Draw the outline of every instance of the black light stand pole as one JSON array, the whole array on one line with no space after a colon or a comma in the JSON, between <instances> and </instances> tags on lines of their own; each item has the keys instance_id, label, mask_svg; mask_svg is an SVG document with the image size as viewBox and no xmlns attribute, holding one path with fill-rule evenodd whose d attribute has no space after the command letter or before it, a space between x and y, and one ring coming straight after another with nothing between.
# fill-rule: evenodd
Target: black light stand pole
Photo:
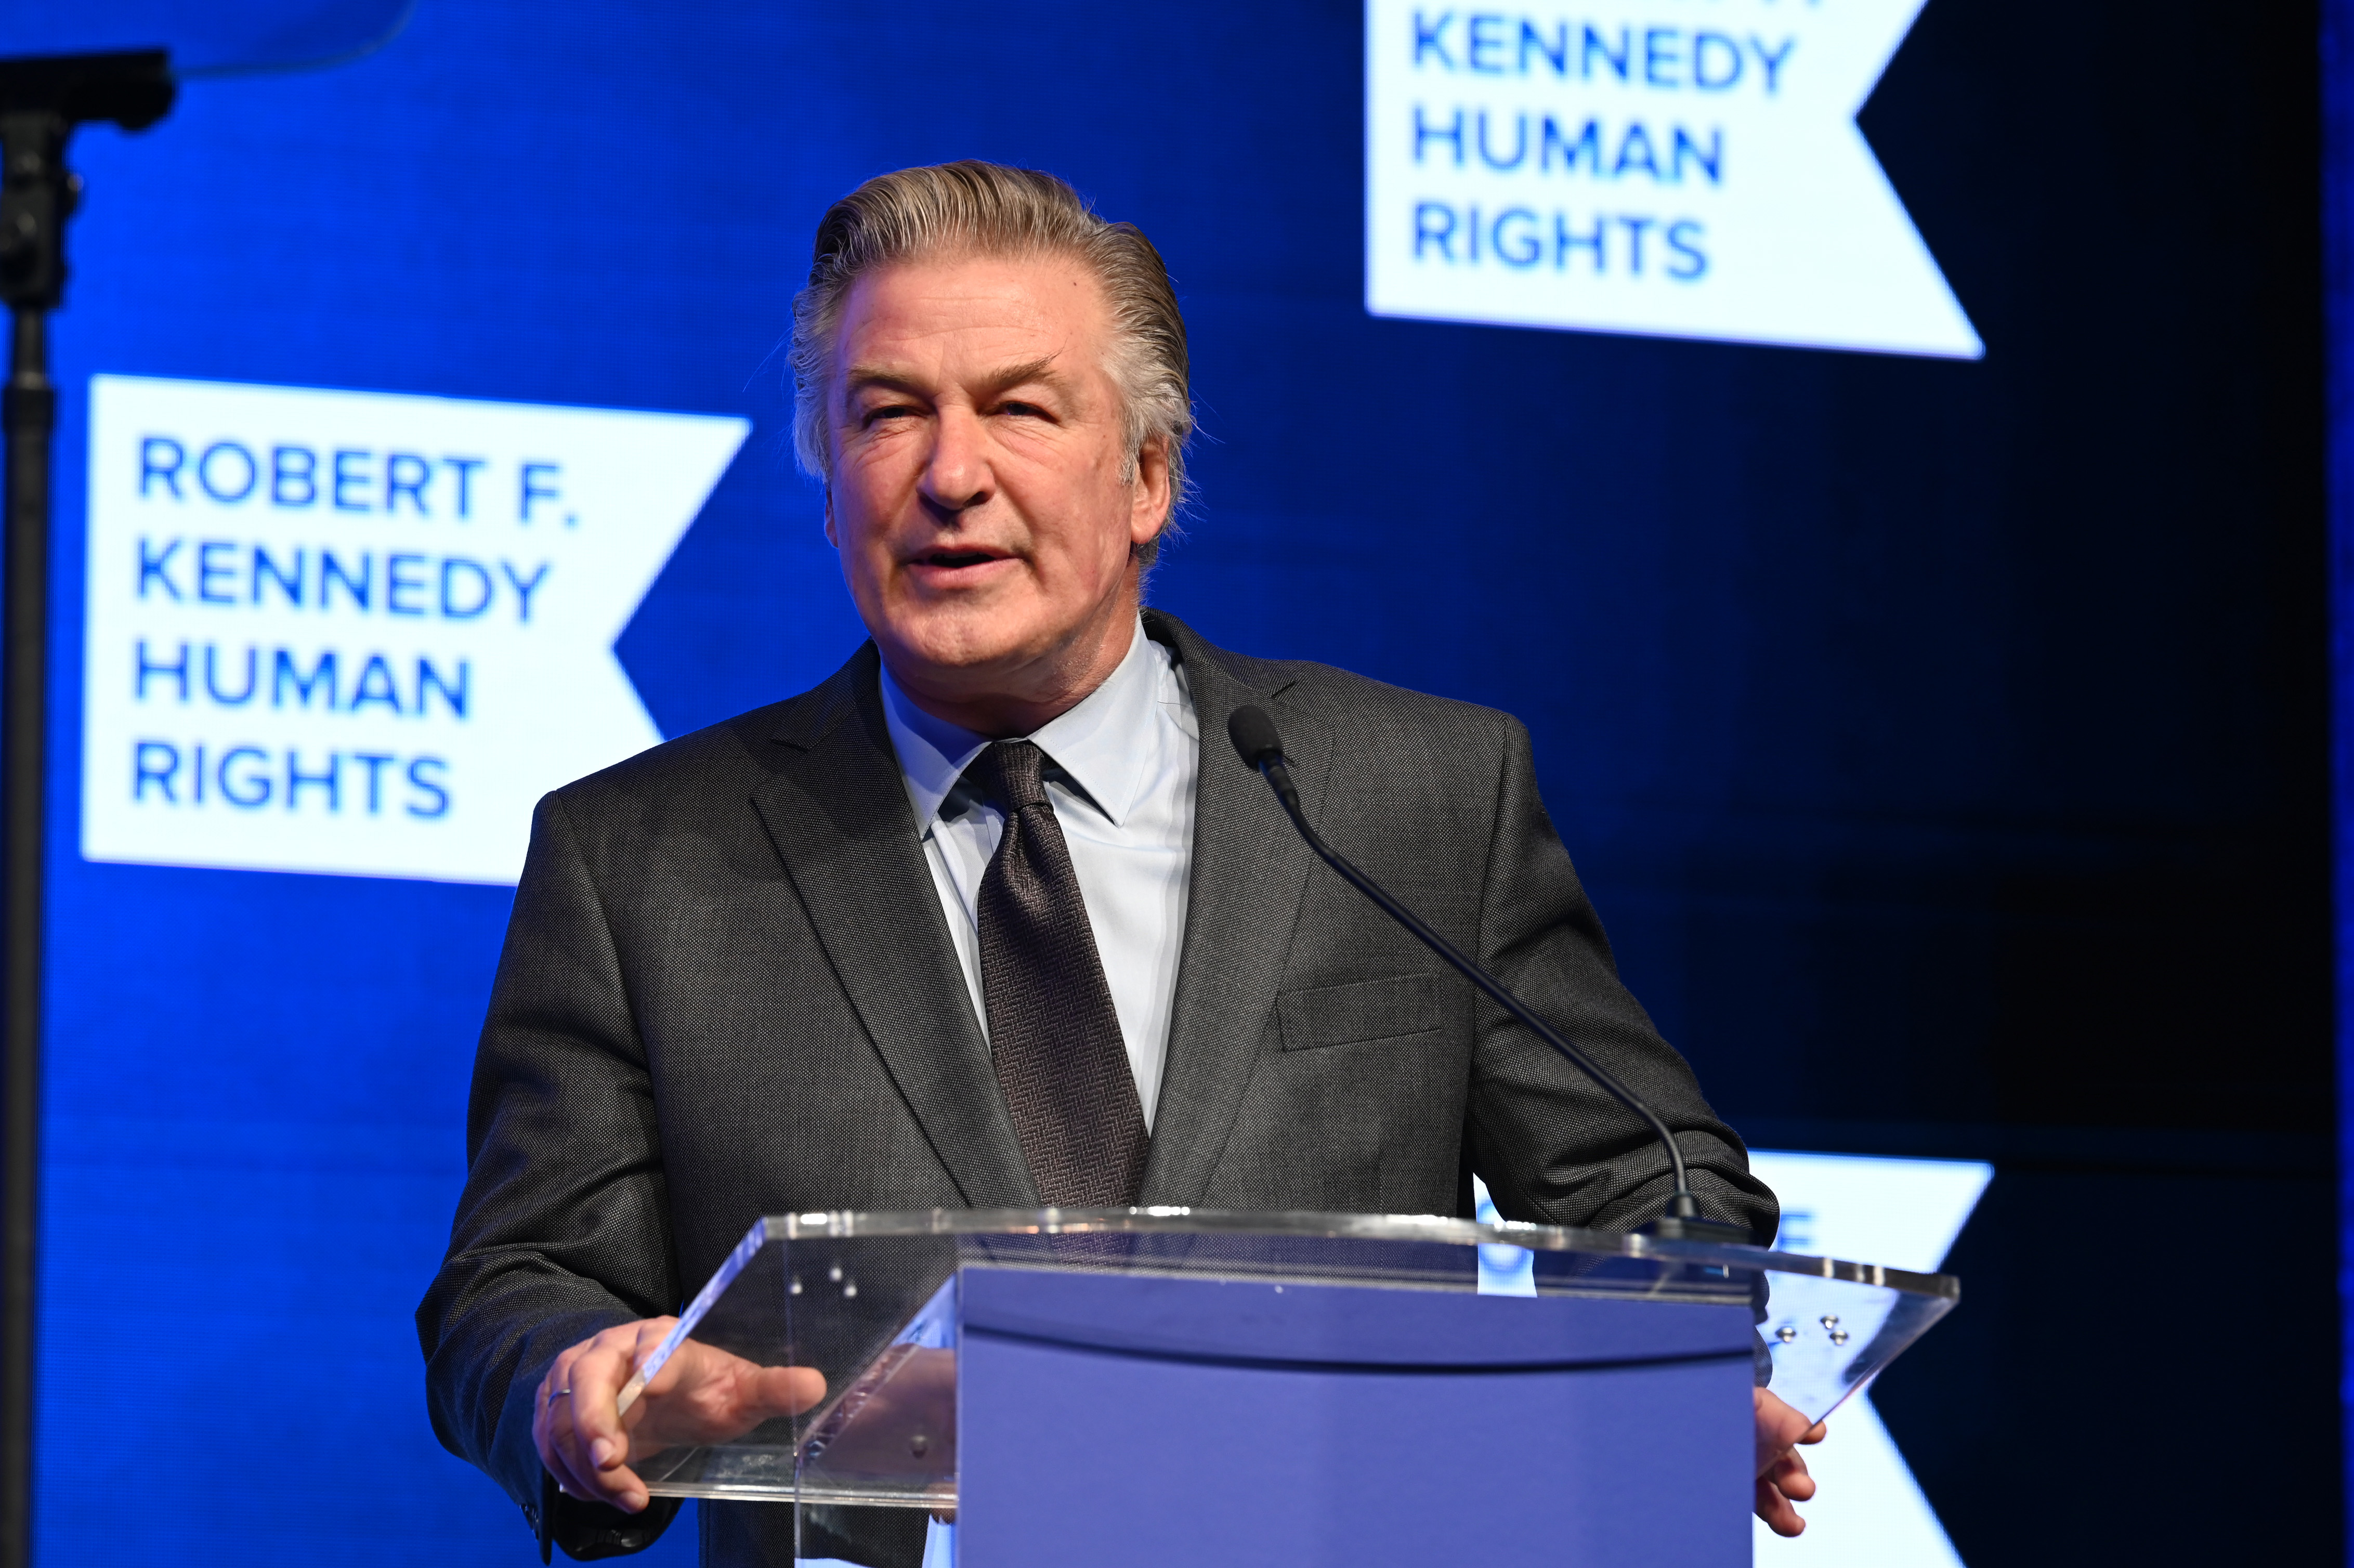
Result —
<instances>
[{"instance_id":1,"label":"black light stand pole","mask_svg":"<svg viewBox=\"0 0 2354 1568\"><path fill-rule=\"evenodd\" d=\"M136 130L161 119L175 96L164 54L160 51L0 60L0 295L13 313L10 368L0 407L6 444L5 544L1 544L0 621L0 1568L28 1568L31 1556L34 1332L39 1118L49 476L57 396L48 375L46 318L63 300L63 231L79 196L80 182L64 165L66 147L76 124L101 120Z\"/></svg>"}]
</instances>

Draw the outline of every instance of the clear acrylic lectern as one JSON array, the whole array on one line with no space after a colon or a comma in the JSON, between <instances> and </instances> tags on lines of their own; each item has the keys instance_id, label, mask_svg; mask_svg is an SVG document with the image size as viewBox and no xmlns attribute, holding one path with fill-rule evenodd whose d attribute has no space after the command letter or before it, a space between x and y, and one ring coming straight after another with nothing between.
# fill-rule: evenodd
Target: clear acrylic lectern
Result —
<instances>
[{"instance_id":1,"label":"clear acrylic lectern","mask_svg":"<svg viewBox=\"0 0 2354 1568\"><path fill-rule=\"evenodd\" d=\"M785 1504L863 1504L955 1511L961 1568L1069 1563L1640 1562L1667 1568L1727 1568L1749 1563L1755 1385L1820 1418L1956 1304L1956 1280L1755 1248L1661 1241L1639 1235L1425 1217L1054 1210L787 1215L760 1220L696 1298L644 1375L689 1338L762 1365L811 1368L825 1380L819 1404L721 1444L673 1449L640 1463L654 1493ZM1479 1248L1526 1249L1534 1297L1480 1293Z\"/></svg>"}]
</instances>

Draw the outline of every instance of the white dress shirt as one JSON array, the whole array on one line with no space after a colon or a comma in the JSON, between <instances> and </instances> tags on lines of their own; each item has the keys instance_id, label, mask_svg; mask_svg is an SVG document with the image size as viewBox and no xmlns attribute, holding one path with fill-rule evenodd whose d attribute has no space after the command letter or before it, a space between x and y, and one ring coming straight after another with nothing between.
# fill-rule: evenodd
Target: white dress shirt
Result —
<instances>
[{"instance_id":1,"label":"white dress shirt","mask_svg":"<svg viewBox=\"0 0 2354 1568\"><path fill-rule=\"evenodd\" d=\"M1108 680L1078 704L1027 737L1046 754L1045 789L1066 839L1150 1131L1154 1121L1183 933L1199 759L1198 726L1182 669L1172 651L1146 637L1140 619L1128 653ZM986 1033L988 1023L981 980L977 898L1002 831L1002 814L958 781L990 739L922 712L896 683L885 667L880 679L886 723L975 1012Z\"/></svg>"}]
</instances>

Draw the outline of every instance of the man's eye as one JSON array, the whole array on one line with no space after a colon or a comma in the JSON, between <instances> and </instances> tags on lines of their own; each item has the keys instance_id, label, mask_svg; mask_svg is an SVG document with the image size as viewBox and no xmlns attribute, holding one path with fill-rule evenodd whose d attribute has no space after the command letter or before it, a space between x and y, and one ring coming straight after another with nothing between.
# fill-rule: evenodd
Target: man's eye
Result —
<instances>
[{"instance_id":1,"label":"man's eye","mask_svg":"<svg viewBox=\"0 0 2354 1568\"><path fill-rule=\"evenodd\" d=\"M910 405L889 405L869 408L862 417L862 427L871 427L881 421L915 416L918 412Z\"/></svg>"},{"instance_id":2,"label":"man's eye","mask_svg":"<svg viewBox=\"0 0 2354 1568\"><path fill-rule=\"evenodd\" d=\"M1001 404L1000 412L1026 418L1051 418L1046 409L1035 404L1016 400Z\"/></svg>"}]
</instances>

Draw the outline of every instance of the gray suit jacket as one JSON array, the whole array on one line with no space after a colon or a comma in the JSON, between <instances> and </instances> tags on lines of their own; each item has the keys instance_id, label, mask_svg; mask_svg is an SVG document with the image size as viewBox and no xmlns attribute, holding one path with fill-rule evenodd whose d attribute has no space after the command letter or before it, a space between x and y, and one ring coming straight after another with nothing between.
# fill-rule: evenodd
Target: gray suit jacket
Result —
<instances>
[{"instance_id":1,"label":"gray suit jacket","mask_svg":"<svg viewBox=\"0 0 2354 1568\"><path fill-rule=\"evenodd\" d=\"M548 796L539 808L475 1067L469 1119L470 1170L445 1262L418 1312L432 1421L440 1439L536 1511L544 1476L529 1436L535 1386L557 1352L609 1325L677 1309L758 1214L798 1211L1033 1205L1036 1199L970 1002L887 736L871 644L815 691L668 743ZM1232 710L1257 702L1278 721L1308 814L1327 838L1652 1103L1679 1136L1704 1207L1770 1238L1776 1210L1687 1068L1617 980L1605 936L1539 798L1526 730L1504 714L1404 691L1314 663L1255 660L1214 648L1172 618L1148 611L1147 630L1182 658L1203 736L1190 904L1143 1202L1232 1209L1465 1213L1475 1171L1508 1217L1628 1228L1661 1211L1670 1182L1665 1155L1633 1117L1484 1000L1315 860L1224 736ZM804 1553L911 1562L922 1518L844 1510L804 1520ZM706 1562L790 1563L790 1510L705 1505ZM636 1520L562 1499L552 1528L568 1550L602 1555L648 1544L672 1510Z\"/></svg>"}]
</instances>

